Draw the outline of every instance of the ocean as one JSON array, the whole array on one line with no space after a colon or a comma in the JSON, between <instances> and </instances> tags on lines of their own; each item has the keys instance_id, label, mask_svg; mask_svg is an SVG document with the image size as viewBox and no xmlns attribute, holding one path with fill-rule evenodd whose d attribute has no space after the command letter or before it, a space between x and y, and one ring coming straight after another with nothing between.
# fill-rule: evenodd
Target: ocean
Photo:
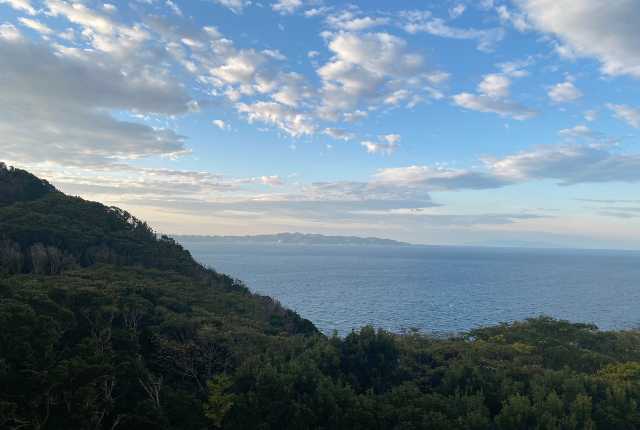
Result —
<instances>
[{"instance_id":1,"label":"ocean","mask_svg":"<svg viewBox=\"0 0 640 430\"><path fill-rule=\"evenodd\" d=\"M257 244L228 244L182 241L198 261L221 272L242 280L252 291L273 297L311 321L327 335L336 331L340 336L367 324L397 332L413 329L440 335L467 331L472 328L544 315L572 321L593 323L603 329L623 329L640 327L640 252L564 250L416 246L406 247L382 246L273 245Z\"/></svg>"}]
</instances>

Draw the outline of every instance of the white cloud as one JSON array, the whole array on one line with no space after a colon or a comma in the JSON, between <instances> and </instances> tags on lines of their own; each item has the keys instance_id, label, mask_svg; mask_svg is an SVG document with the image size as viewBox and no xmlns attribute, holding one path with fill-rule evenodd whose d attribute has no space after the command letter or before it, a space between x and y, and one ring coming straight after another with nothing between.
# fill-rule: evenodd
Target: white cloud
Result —
<instances>
[{"instance_id":1,"label":"white cloud","mask_svg":"<svg viewBox=\"0 0 640 430\"><path fill-rule=\"evenodd\" d=\"M189 31L186 35L156 21L152 21L154 31L163 31L163 36L169 40L169 53L191 73L195 76L198 82L207 86L209 92L215 96L224 96L251 122L257 122L273 125L294 138L312 134L317 130L316 119L312 111L315 92L302 74L287 71L286 57L276 49L238 49L231 40L227 39L215 27L206 27L200 32Z\"/></svg>"},{"instance_id":2,"label":"white cloud","mask_svg":"<svg viewBox=\"0 0 640 430\"><path fill-rule=\"evenodd\" d=\"M247 0L213 0L213 2L218 4L229 9L234 13L238 14L243 12L244 8L245 8L251 5L251 1Z\"/></svg>"},{"instance_id":3,"label":"white cloud","mask_svg":"<svg viewBox=\"0 0 640 430\"><path fill-rule=\"evenodd\" d=\"M509 92L511 81L508 77L501 74L489 74L485 75L478 87L479 92L489 97L496 98L504 98L509 96L510 92Z\"/></svg>"},{"instance_id":4,"label":"white cloud","mask_svg":"<svg viewBox=\"0 0 640 430\"><path fill-rule=\"evenodd\" d=\"M0 39L3 39L7 41L16 41L21 40L22 36L19 30L13 25L9 23L0 24Z\"/></svg>"},{"instance_id":5,"label":"white cloud","mask_svg":"<svg viewBox=\"0 0 640 430\"><path fill-rule=\"evenodd\" d=\"M360 142L361 146L365 148L369 154L391 155L396 152L400 145L401 136L397 134L389 134L385 135L379 135L379 142L369 141L364 141Z\"/></svg>"},{"instance_id":6,"label":"white cloud","mask_svg":"<svg viewBox=\"0 0 640 430\"><path fill-rule=\"evenodd\" d=\"M538 113L534 110L515 102L508 100L504 100L498 99L484 95L476 95L468 93L461 93L453 96L454 103L464 108L481 112L490 113L495 113L504 117L511 117L517 120L526 120L535 117Z\"/></svg>"},{"instance_id":7,"label":"white cloud","mask_svg":"<svg viewBox=\"0 0 640 430\"><path fill-rule=\"evenodd\" d=\"M509 23L515 27L518 31L523 32L527 31L531 29L531 25L527 20L524 14L512 11L506 5L501 5L496 8L498 15L502 22Z\"/></svg>"},{"instance_id":8,"label":"white cloud","mask_svg":"<svg viewBox=\"0 0 640 430\"><path fill-rule=\"evenodd\" d=\"M566 81L555 85L549 90L548 95L553 102L557 103L563 103L575 101L583 96L582 92L570 81L568 80Z\"/></svg>"},{"instance_id":9,"label":"white cloud","mask_svg":"<svg viewBox=\"0 0 640 430\"><path fill-rule=\"evenodd\" d=\"M444 83L450 79L450 74L446 72L442 71L437 71L435 72L429 73L425 76L428 81L432 84L436 85Z\"/></svg>"},{"instance_id":10,"label":"white cloud","mask_svg":"<svg viewBox=\"0 0 640 430\"><path fill-rule=\"evenodd\" d=\"M596 110L589 110L584 113L584 117L586 121L592 122L596 120L598 116L598 111Z\"/></svg>"},{"instance_id":11,"label":"white cloud","mask_svg":"<svg viewBox=\"0 0 640 430\"><path fill-rule=\"evenodd\" d=\"M284 185L285 181L281 177L277 175L271 175L267 176L262 176L246 178L242 178L233 180L226 180L233 184L252 184L265 185L271 187L278 187Z\"/></svg>"},{"instance_id":12,"label":"white cloud","mask_svg":"<svg viewBox=\"0 0 640 430\"><path fill-rule=\"evenodd\" d=\"M515 0L521 10L526 13L529 21L539 30L556 36L562 45L567 45L574 55L597 58L601 63L603 72L610 75L620 75L624 74L640 77L640 18L640 3L633 0L621 0L605 2L598 0Z\"/></svg>"},{"instance_id":13,"label":"white cloud","mask_svg":"<svg viewBox=\"0 0 640 430\"><path fill-rule=\"evenodd\" d=\"M150 35L140 25L128 26L115 22L111 18L92 9L81 3L70 3L59 0L46 0L47 15L57 17L61 16L73 23L83 27L83 36L91 41L92 46L97 50L108 53L115 56L124 57L136 52L141 45L149 39Z\"/></svg>"},{"instance_id":14,"label":"white cloud","mask_svg":"<svg viewBox=\"0 0 640 430\"><path fill-rule=\"evenodd\" d=\"M265 56L252 50L246 50L227 58L225 63L211 70L211 74L227 84L251 84L257 74L259 69L266 61Z\"/></svg>"},{"instance_id":15,"label":"white cloud","mask_svg":"<svg viewBox=\"0 0 640 430\"><path fill-rule=\"evenodd\" d=\"M527 75L521 68L522 64L516 63L504 63L500 65L503 73L494 73L485 75L477 88L478 94L474 94L465 92L454 95L452 99L455 104L466 109L489 113L495 113L504 117L509 117L519 120L524 120L532 118L538 115L536 111L509 99L510 93L510 89L512 82L509 76L514 77L519 77Z\"/></svg>"},{"instance_id":16,"label":"white cloud","mask_svg":"<svg viewBox=\"0 0 640 430\"><path fill-rule=\"evenodd\" d=\"M347 112L343 114L343 119L348 123L354 123L360 121L368 117L368 111L356 110L351 112Z\"/></svg>"},{"instance_id":17,"label":"white cloud","mask_svg":"<svg viewBox=\"0 0 640 430\"><path fill-rule=\"evenodd\" d=\"M305 11L304 14L305 17L310 18L323 15L330 11L332 9L328 7L315 7L317 8L312 8Z\"/></svg>"},{"instance_id":18,"label":"white cloud","mask_svg":"<svg viewBox=\"0 0 640 430\"><path fill-rule=\"evenodd\" d=\"M373 33L359 34L346 32L330 36L329 48L334 54L333 58L316 71L323 81L320 116L335 120L340 112L352 112L364 104L368 108L379 103L384 103L385 99L403 90L410 91L416 95L425 94L428 76L424 71L424 60L422 56L408 51L406 42L401 38L385 33Z\"/></svg>"},{"instance_id":19,"label":"white cloud","mask_svg":"<svg viewBox=\"0 0 640 430\"><path fill-rule=\"evenodd\" d=\"M260 177L260 182L265 185L274 186L280 186L284 184L283 180L278 176L273 175L271 176L264 176Z\"/></svg>"},{"instance_id":20,"label":"white cloud","mask_svg":"<svg viewBox=\"0 0 640 430\"><path fill-rule=\"evenodd\" d=\"M7 4L14 9L25 12L30 15L35 15L36 11L31 4L29 0L0 0L0 4Z\"/></svg>"},{"instance_id":21,"label":"white cloud","mask_svg":"<svg viewBox=\"0 0 640 430\"><path fill-rule=\"evenodd\" d=\"M334 139L347 141L352 140L355 136L354 134L346 130L338 128L326 128L323 132L324 134L329 136Z\"/></svg>"},{"instance_id":22,"label":"white cloud","mask_svg":"<svg viewBox=\"0 0 640 430\"><path fill-rule=\"evenodd\" d=\"M401 141L401 136L398 134L386 134L388 135L383 135L379 137L389 144L396 144Z\"/></svg>"},{"instance_id":23,"label":"white cloud","mask_svg":"<svg viewBox=\"0 0 640 430\"><path fill-rule=\"evenodd\" d=\"M500 158L483 158L485 170L457 169L440 166L413 166L381 169L375 176L376 183L393 185L398 187L428 191L446 191L482 189L492 189L535 180L555 180L564 186L586 183L626 182L631 183L640 182L640 155L613 152L609 146L598 144L566 144L540 146L533 149Z\"/></svg>"},{"instance_id":24,"label":"white cloud","mask_svg":"<svg viewBox=\"0 0 640 430\"><path fill-rule=\"evenodd\" d=\"M108 3L105 3L102 5L102 9L108 13L114 13L117 11L117 7L113 4Z\"/></svg>"},{"instance_id":25,"label":"white cloud","mask_svg":"<svg viewBox=\"0 0 640 430\"><path fill-rule=\"evenodd\" d=\"M566 138L580 138L595 139L603 136L602 134L591 130L588 126L584 125L578 125L571 128L559 130L559 135L560 135Z\"/></svg>"},{"instance_id":26,"label":"white cloud","mask_svg":"<svg viewBox=\"0 0 640 430\"><path fill-rule=\"evenodd\" d=\"M405 89L399 89L394 92L386 97L384 101L385 104L396 105L406 100L411 96L411 92L409 90Z\"/></svg>"},{"instance_id":27,"label":"white cloud","mask_svg":"<svg viewBox=\"0 0 640 430\"><path fill-rule=\"evenodd\" d=\"M39 21L27 18L21 17L18 21L23 25L33 30L45 35L48 35L54 32L50 28Z\"/></svg>"},{"instance_id":28,"label":"white cloud","mask_svg":"<svg viewBox=\"0 0 640 430\"><path fill-rule=\"evenodd\" d=\"M279 0L273 4L272 7L273 10L281 14L291 14L302 7L304 4L302 0Z\"/></svg>"},{"instance_id":29,"label":"white cloud","mask_svg":"<svg viewBox=\"0 0 640 430\"><path fill-rule=\"evenodd\" d=\"M304 99L311 97L312 91L308 88L302 75L295 73L284 74L281 79L283 83L282 83L276 92L272 94L272 98L276 101L290 107L297 108Z\"/></svg>"},{"instance_id":30,"label":"white cloud","mask_svg":"<svg viewBox=\"0 0 640 430\"><path fill-rule=\"evenodd\" d=\"M423 166L413 165L413 166L394 168L387 168L379 170L375 176L376 180L383 184L389 184L412 188L418 187L430 191L448 191L466 189L487 189L498 188L509 184L511 182L484 172L476 172L468 170L443 167Z\"/></svg>"},{"instance_id":31,"label":"white cloud","mask_svg":"<svg viewBox=\"0 0 640 430\"><path fill-rule=\"evenodd\" d=\"M187 113L190 98L179 85L160 70L133 70L126 77L122 72L122 64L102 61L101 54L88 52L67 54L64 50L54 54L48 47L21 39L1 38L0 43L0 58L12 58L0 63L0 125L4 158L22 162L54 160L68 164L81 163L111 163L117 160L183 153L187 150L182 136L164 127L154 127L112 117L108 112L115 110L143 115L175 115Z\"/></svg>"},{"instance_id":32,"label":"white cloud","mask_svg":"<svg viewBox=\"0 0 640 430\"><path fill-rule=\"evenodd\" d=\"M631 126L635 128L640 128L640 108L636 108L626 105L608 103L606 106L615 113L614 114L617 118L626 122Z\"/></svg>"},{"instance_id":33,"label":"white cloud","mask_svg":"<svg viewBox=\"0 0 640 430\"><path fill-rule=\"evenodd\" d=\"M261 101L252 104L240 103L236 106L239 112L245 114L250 122L260 122L276 126L288 134L293 137L300 137L306 135L313 135L316 131L316 126L311 118L307 115L297 112L282 104L274 102L265 102Z\"/></svg>"},{"instance_id":34,"label":"white cloud","mask_svg":"<svg viewBox=\"0 0 640 430\"><path fill-rule=\"evenodd\" d=\"M285 61L287 59L279 50L275 49L266 49L261 51L262 53L263 54L273 59L281 61Z\"/></svg>"},{"instance_id":35,"label":"white cloud","mask_svg":"<svg viewBox=\"0 0 640 430\"><path fill-rule=\"evenodd\" d=\"M368 29L374 27L386 25L390 22L389 18L364 16L360 17L354 14L354 12L347 10L334 15L330 15L326 18L326 22L330 27L341 30L354 32Z\"/></svg>"},{"instance_id":36,"label":"white cloud","mask_svg":"<svg viewBox=\"0 0 640 430\"><path fill-rule=\"evenodd\" d=\"M174 2L171 0L166 0L165 3L170 10L176 15L179 16L183 16L183 13L179 6Z\"/></svg>"},{"instance_id":37,"label":"white cloud","mask_svg":"<svg viewBox=\"0 0 640 430\"><path fill-rule=\"evenodd\" d=\"M523 60L511 61L500 63L497 66L500 68L503 75L513 78L521 78L525 77L529 75L529 73L525 68L529 66L535 61L531 56Z\"/></svg>"},{"instance_id":38,"label":"white cloud","mask_svg":"<svg viewBox=\"0 0 640 430\"><path fill-rule=\"evenodd\" d=\"M385 33L371 33L360 35L349 33L343 33L332 39L329 45L330 50L334 52L338 61L342 61L348 65L360 66L368 72L381 76L393 75L404 76L411 75L421 67L424 60L420 55L406 52L406 42L401 38Z\"/></svg>"},{"instance_id":39,"label":"white cloud","mask_svg":"<svg viewBox=\"0 0 640 430\"><path fill-rule=\"evenodd\" d=\"M360 145L367 149L367 153L373 154L390 155L394 153L398 149L399 145L395 143L384 143L368 141L362 141Z\"/></svg>"},{"instance_id":40,"label":"white cloud","mask_svg":"<svg viewBox=\"0 0 640 430\"><path fill-rule=\"evenodd\" d=\"M221 130L227 130L230 128L228 124L227 125L225 121L219 119L213 120L212 119L212 124L217 127Z\"/></svg>"},{"instance_id":41,"label":"white cloud","mask_svg":"<svg viewBox=\"0 0 640 430\"><path fill-rule=\"evenodd\" d=\"M623 154L610 151L609 147L601 144L582 145L578 144L546 145L497 160L485 159L488 167L495 175L517 181L540 179L551 179L558 180L561 185L571 185L581 183L614 182L627 182L631 183L640 182L640 155L632 154Z\"/></svg>"},{"instance_id":42,"label":"white cloud","mask_svg":"<svg viewBox=\"0 0 640 430\"><path fill-rule=\"evenodd\" d=\"M500 28L480 29L468 29L452 27L447 24L443 19L439 18L433 17L430 12L418 12L414 11L403 14L406 21L403 25L404 30L411 34L422 33L426 33L440 37L464 40L476 40L478 49L485 52L493 51L495 47L504 37L504 30Z\"/></svg>"},{"instance_id":43,"label":"white cloud","mask_svg":"<svg viewBox=\"0 0 640 430\"><path fill-rule=\"evenodd\" d=\"M450 18L455 19L459 17L466 11L466 7L465 5L460 3L453 7L449 9L449 14Z\"/></svg>"}]
</instances>

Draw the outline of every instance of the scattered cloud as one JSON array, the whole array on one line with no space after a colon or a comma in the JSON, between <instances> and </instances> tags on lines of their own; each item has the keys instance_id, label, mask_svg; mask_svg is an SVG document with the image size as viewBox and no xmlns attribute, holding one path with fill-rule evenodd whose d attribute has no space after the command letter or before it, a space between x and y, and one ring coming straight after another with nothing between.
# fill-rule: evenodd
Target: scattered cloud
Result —
<instances>
[{"instance_id":1,"label":"scattered cloud","mask_svg":"<svg viewBox=\"0 0 640 430\"><path fill-rule=\"evenodd\" d=\"M6 4L18 11L22 11L30 15L36 15L36 11L29 0L0 0L0 4Z\"/></svg>"},{"instance_id":2,"label":"scattered cloud","mask_svg":"<svg viewBox=\"0 0 640 430\"><path fill-rule=\"evenodd\" d=\"M212 124L221 130L227 130L230 128L229 125L223 120L217 119L212 121Z\"/></svg>"},{"instance_id":3,"label":"scattered cloud","mask_svg":"<svg viewBox=\"0 0 640 430\"><path fill-rule=\"evenodd\" d=\"M605 105L614 113L615 117L621 120L627 122L631 126L635 128L640 128L640 108L636 108L626 105L616 104L610 103Z\"/></svg>"},{"instance_id":4,"label":"scattered cloud","mask_svg":"<svg viewBox=\"0 0 640 430\"><path fill-rule=\"evenodd\" d=\"M584 113L584 117L586 121L591 122L595 121L597 119L598 115L598 111L596 110L589 110Z\"/></svg>"},{"instance_id":5,"label":"scattered cloud","mask_svg":"<svg viewBox=\"0 0 640 430\"><path fill-rule=\"evenodd\" d=\"M494 73L485 75L482 80L478 85L477 90L478 94L474 94L466 92L460 93L453 96L453 102L457 105L466 109L489 113L495 113L504 117L510 117L517 120L524 120L532 118L536 116L538 112L514 101L510 100L510 89L512 82L511 77L521 77L527 75L521 68L522 65L517 63L505 63L500 66L502 73Z\"/></svg>"},{"instance_id":6,"label":"scattered cloud","mask_svg":"<svg viewBox=\"0 0 640 430\"><path fill-rule=\"evenodd\" d=\"M412 11L401 14L405 22L401 25L409 34L424 33L439 37L464 40L473 40L477 42L477 47L480 51L489 52L493 51L495 47L504 37L504 30L501 28L477 29L469 28L466 29L449 26L442 18L434 17L429 11Z\"/></svg>"},{"instance_id":7,"label":"scattered cloud","mask_svg":"<svg viewBox=\"0 0 640 430\"><path fill-rule=\"evenodd\" d=\"M499 99L508 97L510 93L511 80L507 76L500 74L489 74L484 76L483 80L478 86L478 91L483 94L489 97Z\"/></svg>"},{"instance_id":8,"label":"scattered cloud","mask_svg":"<svg viewBox=\"0 0 640 430\"><path fill-rule=\"evenodd\" d=\"M328 47L335 56L316 70L322 81L321 95L322 99L318 112L322 118L336 120L342 114L357 111L362 105L372 107L383 103L394 104L407 98L409 93L413 94L408 103L420 96L429 97L430 79L431 75L425 70L425 61L422 55L409 51L406 40L387 33L370 33L360 34L348 32L326 35L329 39Z\"/></svg>"},{"instance_id":9,"label":"scattered cloud","mask_svg":"<svg viewBox=\"0 0 640 430\"><path fill-rule=\"evenodd\" d=\"M378 136L378 142L367 140L361 142L361 146L365 148L369 154L391 155L400 147L399 143L402 137L398 134L387 134Z\"/></svg>"},{"instance_id":10,"label":"scattered cloud","mask_svg":"<svg viewBox=\"0 0 640 430\"><path fill-rule=\"evenodd\" d=\"M233 12L233 13L238 14L242 13L245 8L253 3L249 0L213 0L213 2L225 7Z\"/></svg>"},{"instance_id":11,"label":"scattered cloud","mask_svg":"<svg viewBox=\"0 0 640 430\"><path fill-rule=\"evenodd\" d=\"M548 95L551 100L556 103L565 103L575 101L583 96L582 92L570 81L568 80L564 82L556 84L549 90Z\"/></svg>"},{"instance_id":12,"label":"scattered cloud","mask_svg":"<svg viewBox=\"0 0 640 430\"><path fill-rule=\"evenodd\" d=\"M169 209L201 214L216 208L230 217L253 216L324 225L327 220L343 226L379 222L391 218L407 223L460 226L510 224L544 217L538 213L507 209L503 212L448 213L430 198L433 193L494 189L536 181L562 185L640 182L640 157L593 128L599 111L578 104L565 106L559 114L583 121L557 132L561 143L530 148L508 155L481 158L469 167L423 163L425 153L416 144L397 157L366 157L364 153L390 156L400 149L400 134L380 134L382 130L403 130L399 110L448 99L461 108L522 120L533 118L539 111L526 105L535 97L524 79L535 62L559 83L546 89L553 103L568 103L583 96L575 81L542 54L495 65L495 72L478 76L476 67L439 70L447 49L462 42L485 52L499 48L509 25L533 41L535 29L551 37L537 38L569 58L591 57L601 62L603 74L640 77L638 7L629 0L603 5L595 0L515 0L509 3L484 0L478 5L465 1L450 1L439 18L431 12L370 9L355 5L327 6L319 0L274 0L262 3L246 0L211 0L208 6L221 16L244 13L252 5L251 12L283 15L270 25L295 29L292 19L318 24L323 31L315 42L278 48L252 33L230 29L227 35L214 26L200 27L192 19L192 5L168 0L140 1L119 9L110 3L54 0L0 0L0 7L9 12L0 29L0 95L0 146L5 159L50 177L65 190L110 202ZM346 147L358 149L367 166L387 166L360 180L309 183L302 177L289 181L272 172L259 172L247 177L225 177L211 173L172 169L140 169L131 161L146 158L173 160L190 153L187 137L179 133L183 115L210 117L210 127L230 131L230 110L262 131L274 129L285 139L305 139L328 162ZM406 113L425 119L423 134L445 139L444 127L456 126L456 118L429 116L431 107ZM640 107L610 103L603 108L633 127L640 128ZM599 213L620 218L637 217L637 204L621 207L603 203ZM313 146L317 142L336 144L333 154ZM478 83L469 90L450 92L471 79ZM575 62L565 68L576 76L586 77ZM426 45L418 42L432 37L454 39ZM519 139L519 125L513 125L505 134ZM174 163L188 167L190 156ZM388 164L409 158L408 165ZM510 48L495 57L508 58ZM487 19L474 19L489 10ZM338 145L329 139L354 143ZM487 144L488 153L497 147Z\"/></svg>"},{"instance_id":13,"label":"scattered cloud","mask_svg":"<svg viewBox=\"0 0 640 430\"><path fill-rule=\"evenodd\" d=\"M398 149L399 145L394 142L380 142L366 141L362 141L361 144L367 151L370 154L391 155Z\"/></svg>"},{"instance_id":14,"label":"scattered cloud","mask_svg":"<svg viewBox=\"0 0 640 430\"><path fill-rule=\"evenodd\" d=\"M502 22L511 24L515 29L521 32L525 32L532 29L530 24L527 20L524 14L518 12L511 9L504 5L501 5L496 8L499 17Z\"/></svg>"},{"instance_id":15,"label":"scattered cloud","mask_svg":"<svg viewBox=\"0 0 640 430\"><path fill-rule=\"evenodd\" d=\"M623 219L627 219L640 218L640 208L616 208L619 210L608 210L604 209L599 212L600 215L606 216ZM630 210L622 211L618 209L628 209Z\"/></svg>"},{"instance_id":16,"label":"scattered cloud","mask_svg":"<svg viewBox=\"0 0 640 430\"><path fill-rule=\"evenodd\" d=\"M114 110L153 115L179 115L189 112L190 98L183 88L172 80L161 70L146 69L132 70L125 76L122 72L123 64L102 60L98 53L55 52L45 45L33 43L25 39L2 37L0 41L0 57L12 60L0 62L0 124L4 157L23 162L53 160L69 164L92 162L111 163L119 159L130 159L155 155L170 155L187 152L183 137L165 127L153 127L137 122L112 117L108 111Z\"/></svg>"},{"instance_id":17,"label":"scattered cloud","mask_svg":"<svg viewBox=\"0 0 640 430\"><path fill-rule=\"evenodd\" d=\"M640 28L637 24L640 20L640 3L630 0L603 2L599 0L515 0L521 11L525 13L528 21L540 31L554 35L565 51L569 50L576 56L591 57L600 60L603 73L610 75L628 75L640 77L640 46L637 42L640 38Z\"/></svg>"},{"instance_id":18,"label":"scattered cloud","mask_svg":"<svg viewBox=\"0 0 640 430\"><path fill-rule=\"evenodd\" d=\"M22 35L18 29L13 25L9 23L0 24L0 39L4 39L5 41L14 42L22 39Z\"/></svg>"},{"instance_id":19,"label":"scattered cloud","mask_svg":"<svg viewBox=\"0 0 640 430\"><path fill-rule=\"evenodd\" d=\"M22 17L18 19L21 24L35 31L44 35L49 35L54 32L47 26L39 21L32 19Z\"/></svg>"},{"instance_id":20,"label":"scattered cloud","mask_svg":"<svg viewBox=\"0 0 640 430\"><path fill-rule=\"evenodd\" d=\"M571 128L563 129L559 131L559 135L566 138L575 139L579 138L594 139L599 139L604 137L603 134L592 130L586 125L582 124L583 125L578 125Z\"/></svg>"},{"instance_id":21,"label":"scattered cloud","mask_svg":"<svg viewBox=\"0 0 640 430\"><path fill-rule=\"evenodd\" d=\"M285 105L275 102L257 102L252 104L239 103L237 106L238 111L246 115L250 123L256 122L260 122L272 125L278 127L292 137L298 137L306 135L313 135L317 130L312 118L307 115L297 112Z\"/></svg>"},{"instance_id":22,"label":"scattered cloud","mask_svg":"<svg viewBox=\"0 0 640 430\"><path fill-rule=\"evenodd\" d=\"M428 191L452 191L466 189L491 189L536 180L553 180L564 186L587 183L623 182L632 183L640 182L640 156L635 154L624 154L611 151L608 146L600 144L558 144L542 146L501 158L486 157L482 160L484 165L482 170L457 169L441 166L424 166L416 165L407 167L382 169L375 175L378 182L414 187L423 187Z\"/></svg>"},{"instance_id":23,"label":"scattered cloud","mask_svg":"<svg viewBox=\"0 0 640 430\"><path fill-rule=\"evenodd\" d=\"M110 13L115 13L117 10L117 6L114 5L109 3L104 3L102 6L102 8L105 12Z\"/></svg>"},{"instance_id":24,"label":"scattered cloud","mask_svg":"<svg viewBox=\"0 0 640 430\"><path fill-rule=\"evenodd\" d=\"M613 152L609 146L600 144L560 144L543 146L499 159L485 159L486 164L490 171L499 176L517 181L543 179L550 179L558 181L563 186L586 183L622 182L633 183L640 182L640 155Z\"/></svg>"},{"instance_id":25,"label":"scattered cloud","mask_svg":"<svg viewBox=\"0 0 640 430\"><path fill-rule=\"evenodd\" d=\"M151 36L141 25L124 25L113 20L109 16L92 9L81 3L72 4L59 0L46 0L46 15L54 17L63 17L72 23L83 27L83 34L86 39L90 40L92 47L96 50L122 58L141 46Z\"/></svg>"},{"instance_id":26,"label":"scattered cloud","mask_svg":"<svg viewBox=\"0 0 640 430\"><path fill-rule=\"evenodd\" d=\"M302 8L304 4L302 0L279 0L273 4L272 7L273 10L281 14L291 14Z\"/></svg>"},{"instance_id":27,"label":"scattered cloud","mask_svg":"<svg viewBox=\"0 0 640 430\"><path fill-rule=\"evenodd\" d=\"M171 0L166 0L165 3L170 10L176 15L179 16L183 16L183 13L179 6L174 2Z\"/></svg>"},{"instance_id":28,"label":"scattered cloud","mask_svg":"<svg viewBox=\"0 0 640 430\"><path fill-rule=\"evenodd\" d=\"M481 112L490 113L495 113L504 117L510 117L517 120L525 120L530 119L536 116L538 112L513 101L498 99L485 95L478 95L467 93L461 93L453 96L454 103L464 108Z\"/></svg>"},{"instance_id":29,"label":"scattered cloud","mask_svg":"<svg viewBox=\"0 0 640 430\"><path fill-rule=\"evenodd\" d=\"M344 129L336 128L325 128L323 132L324 134L329 136L334 139L347 141L351 140L355 138L354 134Z\"/></svg>"},{"instance_id":30,"label":"scattered cloud","mask_svg":"<svg viewBox=\"0 0 640 430\"><path fill-rule=\"evenodd\" d=\"M455 19L461 16L466 11L466 7L464 4L460 3L449 9L449 15L451 19Z\"/></svg>"},{"instance_id":31,"label":"scattered cloud","mask_svg":"<svg viewBox=\"0 0 640 430\"><path fill-rule=\"evenodd\" d=\"M336 29L355 32L369 29L375 27L386 25L390 23L390 19L386 17L359 16L351 10L346 10L339 13L327 16L326 22L329 27Z\"/></svg>"},{"instance_id":32,"label":"scattered cloud","mask_svg":"<svg viewBox=\"0 0 640 430\"><path fill-rule=\"evenodd\" d=\"M385 141L389 144L396 144L400 142L401 138L402 137L398 134L386 134L388 135L384 135L380 136L381 139Z\"/></svg>"},{"instance_id":33,"label":"scattered cloud","mask_svg":"<svg viewBox=\"0 0 640 430\"><path fill-rule=\"evenodd\" d=\"M400 185L412 188L422 188L429 191L451 191L465 189L492 189L501 187L510 184L511 181L486 172L478 172L461 169L455 169L444 167L423 166L414 165L412 166L397 168L386 168L379 171L375 177L380 183L389 184Z\"/></svg>"}]
</instances>

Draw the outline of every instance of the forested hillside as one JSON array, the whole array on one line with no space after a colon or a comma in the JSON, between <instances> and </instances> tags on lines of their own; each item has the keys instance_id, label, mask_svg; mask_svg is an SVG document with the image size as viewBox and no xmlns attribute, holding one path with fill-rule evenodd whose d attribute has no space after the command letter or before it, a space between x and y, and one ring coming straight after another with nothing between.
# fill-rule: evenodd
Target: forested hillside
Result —
<instances>
[{"instance_id":1,"label":"forested hillside","mask_svg":"<svg viewBox=\"0 0 640 430\"><path fill-rule=\"evenodd\" d=\"M0 165L0 429L372 429L640 429L640 332L602 332L595 327L541 317L523 322L480 329L446 339L418 333L393 334L367 327L344 338L322 336L308 321L269 298L253 294L239 282L197 264L186 250L167 237L158 237L148 225L124 211L65 195L27 172Z\"/></svg>"}]
</instances>

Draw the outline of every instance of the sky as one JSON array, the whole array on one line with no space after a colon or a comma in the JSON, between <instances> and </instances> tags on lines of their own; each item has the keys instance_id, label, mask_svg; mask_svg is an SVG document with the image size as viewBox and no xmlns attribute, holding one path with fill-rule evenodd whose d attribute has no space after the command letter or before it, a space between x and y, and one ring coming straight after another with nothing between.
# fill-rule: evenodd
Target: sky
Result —
<instances>
[{"instance_id":1,"label":"sky","mask_svg":"<svg viewBox=\"0 0 640 430\"><path fill-rule=\"evenodd\" d=\"M159 232L173 234L235 235L295 232L381 237L430 244L640 249L640 152L637 134L640 124L640 5L637 0L410 0L346 2L326 0L144 0L115 2L44 0L0 0L0 160L43 176L64 192L124 208L150 223Z\"/></svg>"}]
</instances>

